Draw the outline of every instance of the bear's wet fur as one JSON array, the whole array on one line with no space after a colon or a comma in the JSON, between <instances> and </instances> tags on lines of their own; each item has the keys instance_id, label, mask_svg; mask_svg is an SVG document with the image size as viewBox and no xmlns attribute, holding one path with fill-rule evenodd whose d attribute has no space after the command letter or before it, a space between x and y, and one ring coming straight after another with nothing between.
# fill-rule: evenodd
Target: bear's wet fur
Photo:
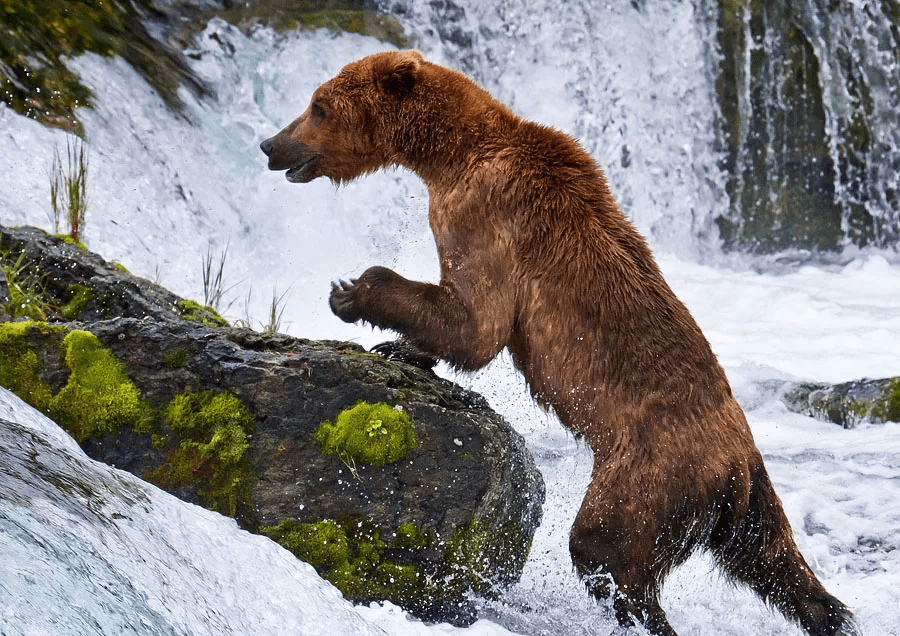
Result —
<instances>
[{"instance_id":1,"label":"bear's wet fur","mask_svg":"<svg viewBox=\"0 0 900 636\"><path fill-rule=\"evenodd\" d=\"M521 119L462 74L424 60L417 51L379 53L350 64L314 92L309 108L284 130L261 144L272 170L287 170L287 179L301 183L324 175L339 184L387 166L404 166L417 174L429 188L429 218L440 260L440 284L411 281L384 267L371 267L356 280L334 284L329 302L334 313L347 322L363 321L399 333L423 351L465 370L480 369L506 347L528 382L533 396L590 445L595 457L592 478L569 537L573 564L596 597L611 597L620 624L642 623L652 634L674 635L657 597L667 573L700 547L708 550L732 579L746 584L813 636L856 633L852 615L842 603L827 593L800 554L741 409L734 398L724 372L691 315L667 285L643 237L619 210L599 166L573 139L557 130Z\"/></svg>"}]
</instances>

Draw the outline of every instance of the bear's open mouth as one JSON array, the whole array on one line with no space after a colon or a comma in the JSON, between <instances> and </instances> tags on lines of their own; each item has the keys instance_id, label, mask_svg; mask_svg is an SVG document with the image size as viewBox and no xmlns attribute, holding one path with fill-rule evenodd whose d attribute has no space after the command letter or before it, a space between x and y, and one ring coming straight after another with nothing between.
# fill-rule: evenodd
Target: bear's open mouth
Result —
<instances>
[{"instance_id":1,"label":"bear's open mouth","mask_svg":"<svg viewBox=\"0 0 900 636\"><path fill-rule=\"evenodd\" d=\"M287 170L286 177L289 182L296 183L302 183L310 181L314 176L313 172L320 159L320 156L312 156L302 163Z\"/></svg>"}]
</instances>

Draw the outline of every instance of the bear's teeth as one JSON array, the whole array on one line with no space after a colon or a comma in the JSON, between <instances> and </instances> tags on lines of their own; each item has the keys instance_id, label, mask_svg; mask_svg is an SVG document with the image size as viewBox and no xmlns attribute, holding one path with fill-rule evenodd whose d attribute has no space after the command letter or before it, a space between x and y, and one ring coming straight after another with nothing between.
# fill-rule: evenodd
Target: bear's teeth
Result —
<instances>
[{"instance_id":1,"label":"bear's teeth","mask_svg":"<svg viewBox=\"0 0 900 636\"><path fill-rule=\"evenodd\" d=\"M287 170L286 175L287 180L293 183L304 182L310 181L313 177L312 174L315 167L318 164L320 157L316 156L313 156L301 164Z\"/></svg>"}]
</instances>

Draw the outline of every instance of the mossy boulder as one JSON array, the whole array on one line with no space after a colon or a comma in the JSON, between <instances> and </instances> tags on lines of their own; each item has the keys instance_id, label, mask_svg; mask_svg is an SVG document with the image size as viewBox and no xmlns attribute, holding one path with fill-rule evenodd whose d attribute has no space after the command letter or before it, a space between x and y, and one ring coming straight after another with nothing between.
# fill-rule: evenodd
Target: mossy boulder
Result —
<instances>
[{"instance_id":1,"label":"mossy boulder","mask_svg":"<svg viewBox=\"0 0 900 636\"><path fill-rule=\"evenodd\" d=\"M6 0L0 10L0 29L4 33L0 50L0 98L16 111L44 123L80 133L82 129L75 113L79 106L90 106L94 95L66 65L66 59L90 52L108 57L121 56L134 66L159 93L163 100L175 110L181 110L182 104L176 90L185 85L200 94L204 90L177 50L154 37L148 23L152 19L177 18L160 3L152 3L152 9L145 3L86 0L75 2L52 2L36 0Z\"/></svg>"},{"instance_id":2,"label":"mossy boulder","mask_svg":"<svg viewBox=\"0 0 900 636\"><path fill-rule=\"evenodd\" d=\"M208 324L225 326L229 324L212 310L194 301L183 299L155 284L130 274L118 264L109 262L62 236L55 236L37 228L29 227L10 228L0 225L0 269L4 274L9 301L4 304L0 296L0 314L5 313L13 318L28 317L35 320L56 322L71 321L89 322L124 316L162 320L177 320L184 318Z\"/></svg>"},{"instance_id":3,"label":"mossy boulder","mask_svg":"<svg viewBox=\"0 0 900 636\"><path fill-rule=\"evenodd\" d=\"M835 165L830 151L818 60L807 32L798 27L798 19L787 2L719 2L718 44L722 52L716 86L722 121L722 141L730 209L716 220L726 248L737 248L766 253L785 249L832 250L840 245L842 211L834 193Z\"/></svg>"},{"instance_id":4,"label":"mossy boulder","mask_svg":"<svg viewBox=\"0 0 900 636\"><path fill-rule=\"evenodd\" d=\"M33 228L0 228L0 259L18 264L17 275L36 281L33 297L44 320L0 315L0 383L65 426L90 456L141 476L182 498L233 517L245 528L271 537L308 562L354 602L388 599L422 618L465 624L475 619L476 597L488 595L518 579L541 515L544 485L522 438L478 396L418 367L385 359L351 343L308 340L223 326L214 320L193 320L181 310L183 300L156 285L135 277L91 253ZM70 322L61 308L78 296L78 322Z\"/></svg>"},{"instance_id":5,"label":"mossy boulder","mask_svg":"<svg viewBox=\"0 0 900 636\"><path fill-rule=\"evenodd\" d=\"M283 32L299 30L314 30L324 28L333 30L370 36L402 48L409 44L402 27L395 17L380 10L378 1L370 0L252 0L238 3L226 2L221 6L208 8L197 16L196 23L204 22L215 15L243 29L248 30L262 24Z\"/></svg>"}]
</instances>

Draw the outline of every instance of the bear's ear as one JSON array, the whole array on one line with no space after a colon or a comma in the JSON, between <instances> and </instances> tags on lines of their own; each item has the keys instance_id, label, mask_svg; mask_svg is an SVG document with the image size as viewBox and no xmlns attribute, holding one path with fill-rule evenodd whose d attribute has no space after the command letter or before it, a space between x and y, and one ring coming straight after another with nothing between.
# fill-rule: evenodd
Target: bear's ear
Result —
<instances>
[{"instance_id":1,"label":"bear's ear","mask_svg":"<svg viewBox=\"0 0 900 636\"><path fill-rule=\"evenodd\" d=\"M419 51L410 50L401 52L381 61L374 68L374 81L379 90L387 94L401 98L405 96L411 91L417 80L420 66L424 59Z\"/></svg>"}]
</instances>

